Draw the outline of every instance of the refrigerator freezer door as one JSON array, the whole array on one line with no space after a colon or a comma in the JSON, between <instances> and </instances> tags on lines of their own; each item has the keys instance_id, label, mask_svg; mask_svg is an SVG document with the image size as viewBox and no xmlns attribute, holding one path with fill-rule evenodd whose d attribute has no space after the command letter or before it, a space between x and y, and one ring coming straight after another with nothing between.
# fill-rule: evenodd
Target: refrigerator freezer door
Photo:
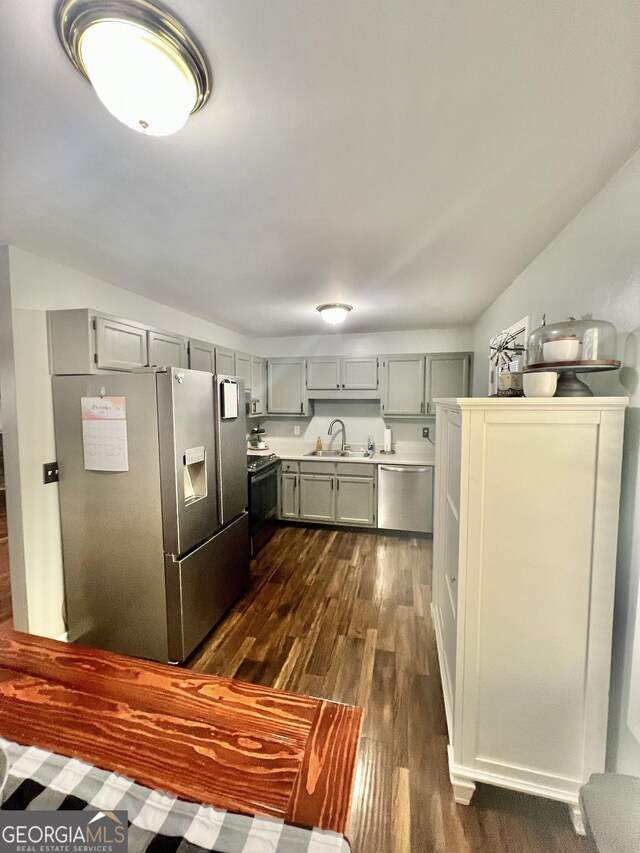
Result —
<instances>
[{"instance_id":1,"label":"refrigerator freezer door","mask_svg":"<svg viewBox=\"0 0 640 853\"><path fill-rule=\"evenodd\" d=\"M220 511L220 523L227 524L247 509L248 503L247 462L247 435L245 407L245 390L244 379L219 374L214 377L215 388L218 465L218 496ZM230 392L230 387L236 396L236 402L243 404L231 409L227 404L226 411L223 402ZM228 416L231 411L235 412L235 417L223 417L225 410Z\"/></svg>"},{"instance_id":2,"label":"refrigerator freezer door","mask_svg":"<svg viewBox=\"0 0 640 853\"><path fill-rule=\"evenodd\" d=\"M167 626L155 379L153 374L121 374L78 376L54 376L52 380L57 456L59 467L59 492L68 634L69 640L120 653L158 660L167 660ZM128 451L128 471L84 470L81 397L97 398L110 396L124 397Z\"/></svg>"},{"instance_id":3,"label":"refrigerator freezer door","mask_svg":"<svg viewBox=\"0 0 640 853\"><path fill-rule=\"evenodd\" d=\"M182 560L176 560L169 554L165 559L169 637L169 661L182 661L189 655L246 589L249 582L249 543L248 518L246 513L226 527Z\"/></svg>"},{"instance_id":4,"label":"refrigerator freezer door","mask_svg":"<svg viewBox=\"0 0 640 853\"><path fill-rule=\"evenodd\" d=\"M209 538L219 525L216 486L216 456L213 393L210 374L200 371L172 368L156 374L158 401L158 430L159 434L162 499L162 514L165 536L164 553L183 555Z\"/></svg>"}]
</instances>

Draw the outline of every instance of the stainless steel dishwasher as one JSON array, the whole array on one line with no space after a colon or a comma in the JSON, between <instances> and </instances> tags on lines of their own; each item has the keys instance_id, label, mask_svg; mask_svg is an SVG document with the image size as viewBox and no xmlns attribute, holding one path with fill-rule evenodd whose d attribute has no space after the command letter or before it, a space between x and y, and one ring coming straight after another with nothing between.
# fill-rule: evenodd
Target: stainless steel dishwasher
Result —
<instances>
[{"instance_id":1,"label":"stainless steel dishwasher","mask_svg":"<svg viewBox=\"0 0 640 853\"><path fill-rule=\"evenodd\" d=\"M378 466L378 528L433 533L433 466L408 466L383 464Z\"/></svg>"}]
</instances>

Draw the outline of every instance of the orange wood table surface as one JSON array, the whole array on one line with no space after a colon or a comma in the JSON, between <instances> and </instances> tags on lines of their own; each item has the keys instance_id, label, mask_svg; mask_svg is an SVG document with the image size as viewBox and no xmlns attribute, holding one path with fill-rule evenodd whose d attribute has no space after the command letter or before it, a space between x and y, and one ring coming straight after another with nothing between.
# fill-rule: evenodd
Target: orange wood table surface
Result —
<instances>
[{"instance_id":1,"label":"orange wood table surface","mask_svg":"<svg viewBox=\"0 0 640 853\"><path fill-rule=\"evenodd\" d=\"M361 709L245 683L11 631L0 628L0 735L8 739L77 758L132 777L140 783L191 800L238 812L274 816L293 823L346 832L349 813L361 719Z\"/></svg>"}]
</instances>

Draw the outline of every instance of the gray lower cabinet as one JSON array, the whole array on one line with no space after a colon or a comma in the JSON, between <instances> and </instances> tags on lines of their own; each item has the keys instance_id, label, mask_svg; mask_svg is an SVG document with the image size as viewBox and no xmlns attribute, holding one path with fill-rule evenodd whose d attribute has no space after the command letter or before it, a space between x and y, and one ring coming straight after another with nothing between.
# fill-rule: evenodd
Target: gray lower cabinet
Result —
<instances>
[{"instance_id":1,"label":"gray lower cabinet","mask_svg":"<svg viewBox=\"0 0 640 853\"><path fill-rule=\"evenodd\" d=\"M316 523L328 523L372 527L376 526L375 474L376 466L371 464L309 460L297 461L283 460L280 487L280 518L305 520Z\"/></svg>"},{"instance_id":2,"label":"gray lower cabinet","mask_svg":"<svg viewBox=\"0 0 640 853\"><path fill-rule=\"evenodd\" d=\"M373 526L375 522L374 509L374 479L365 477L342 476L338 475L336 485L336 522L352 525L360 525Z\"/></svg>"},{"instance_id":3,"label":"gray lower cabinet","mask_svg":"<svg viewBox=\"0 0 640 853\"><path fill-rule=\"evenodd\" d=\"M288 472L284 470L281 474L281 487L280 518L298 519L299 515L299 495L298 480L299 476L297 471Z\"/></svg>"},{"instance_id":4,"label":"gray lower cabinet","mask_svg":"<svg viewBox=\"0 0 640 853\"><path fill-rule=\"evenodd\" d=\"M319 522L330 522L335 520L335 477L334 473L322 474L309 474L301 473L299 477L300 489L300 507L299 518Z\"/></svg>"}]
</instances>

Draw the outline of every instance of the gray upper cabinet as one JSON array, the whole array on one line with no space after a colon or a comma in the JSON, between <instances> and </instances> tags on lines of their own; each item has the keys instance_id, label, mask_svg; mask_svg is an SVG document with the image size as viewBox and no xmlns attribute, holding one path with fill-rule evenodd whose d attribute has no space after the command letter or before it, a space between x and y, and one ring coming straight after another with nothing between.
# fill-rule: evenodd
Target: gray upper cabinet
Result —
<instances>
[{"instance_id":1,"label":"gray upper cabinet","mask_svg":"<svg viewBox=\"0 0 640 853\"><path fill-rule=\"evenodd\" d=\"M378 356L359 357L325 356L307 357L306 387L310 397L318 399L364 399L378 397Z\"/></svg>"},{"instance_id":2,"label":"gray upper cabinet","mask_svg":"<svg viewBox=\"0 0 640 853\"><path fill-rule=\"evenodd\" d=\"M189 342L189 365L190 369L205 371L215 373L215 346L216 345L192 339Z\"/></svg>"},{"instance_id":3,"label":"gray upper cabinet","mask_svg":"<svg viewBox=\"0 0 640 853\"><path fill-rule=\"evenodd\" d=\"M235 376L236 374L235 353L220 347L216 347L215 354L215 359L216 373L224 375Z\"/></svg>"},{"instance_id":4,"label":"gray upper cabinet","mask_svg":"<svg viewBox=\"0 0 640 853\"><path fill-rule=\"evenodd\" d=\"M307 359L307 363L306 386L308 390L336 390L340 389L341 383L341 359L338 357L312 357Z\"/></svg>"},{"instance_id":5,"label":"gray upper cabinet","mask_svg":"<svg viewBox=\"0 0 640 853\"><path fill-rule=\"evenodd\" d=\"M344 357L341 359L342 363L342 378L341 380L342 388L348 390L378 390L378 358L374 356L372 357Z\"/></svg>"},{"instance_id":6,"label":"gray upper cabinet","mask_svg":"<svg viewBox=\"0 0 640 853\"><path fill-rule=\"evenodd\" d=\"M172 366L186 368L188 364L187 342L184 337L129 321L116 318L87 309L69 309L47 312L51 372L56 375L98 373L104 371L118 371L127 372L146 366L168 367Z\"/></svg>"},{"instance_id":7,"label":"gray upper cabinet","mask_svg":"<svg viewBox=\"0 0 640 853\"><path fill-rule=\"evenodd\" d=\"M392 355L383 358L384 385L384 393L382 407L383 416L398 415L421 415L425 413L425 355Z\"/></svg>"},{"instance_id":8,"label":"gray upper cabinet","mask_svg":"<svg viewBox=\"0 0 640 853\"><path fill-rule=\"evenodd\" d=\"M305 415L307 411L307 402L305 384L305 359L295 358L270 359L267 363L267 414Z\"/></svg>"},{"instance_id":9,"label":"gray upper cabinet","mask_svg":"<svg viewBox=\"0 0 640 853\"><path fill-rule=\"evenodd\" d=\"M59 375L87 374L111 370L128 371L147 365L147 328L134 322L128 322L86 309L67 309L47 312L51 373Z\"/></svg>"},{"instance_id":10,"label":"gray upper cabinet","mask_svg":"<svg viewBox=\"0 0 640 853\"><path fill-rule=\"evenodd\" d=\"M185 337L152 331L147 331L147 346L148 364L152 366L165 367L177 367L184 368L188 367L187 343Z\"/></svg>"},{"instance_id":11,"label":"gray upper cabinet","mask_svg":"<svg viewBox=\"0 0 640 853\"><path fill-rule=\"evenodd\" d=\"M129 371L148 365L148 352L147 331L143 328L136 327L120 321L98 316L95 320L96 340L96 365L99 369L125 371Z\"/></svg>"},{"instance_id":12,"label":"gray upper cabinet","mask_svg":"<svg viewBox=\"0 0 640 853\"><path fill-rule=\"evenodd\" d=\"M466 397L470 396L471 353L440 353L426 355L426 380L425 393L426 413L435 414L433 399Z\"/></svg>"},{"instance_id":13,"label":"gray upper cabinet","mask_svg":"<svg viewBox=\"0 0 640 853\"><path fill-rule=\"evenodd\" d=\"M263 359L251 356L251 378L250 415L262 415L264 411L264 389L265 385L264 372L264 367L265 363Z\"/></svg>"},{"instance_id":14,"label":"gray upper cabinet","mask_svg":"<svg viewBox=\"0 0 640 853\"><path fill-rule=\"evenodd\" d=\"M240 353L235 353L235 375L245 380L245 391L251 391L252 384L251 361L251 356Z\"/></svg>"}]
</instances>

